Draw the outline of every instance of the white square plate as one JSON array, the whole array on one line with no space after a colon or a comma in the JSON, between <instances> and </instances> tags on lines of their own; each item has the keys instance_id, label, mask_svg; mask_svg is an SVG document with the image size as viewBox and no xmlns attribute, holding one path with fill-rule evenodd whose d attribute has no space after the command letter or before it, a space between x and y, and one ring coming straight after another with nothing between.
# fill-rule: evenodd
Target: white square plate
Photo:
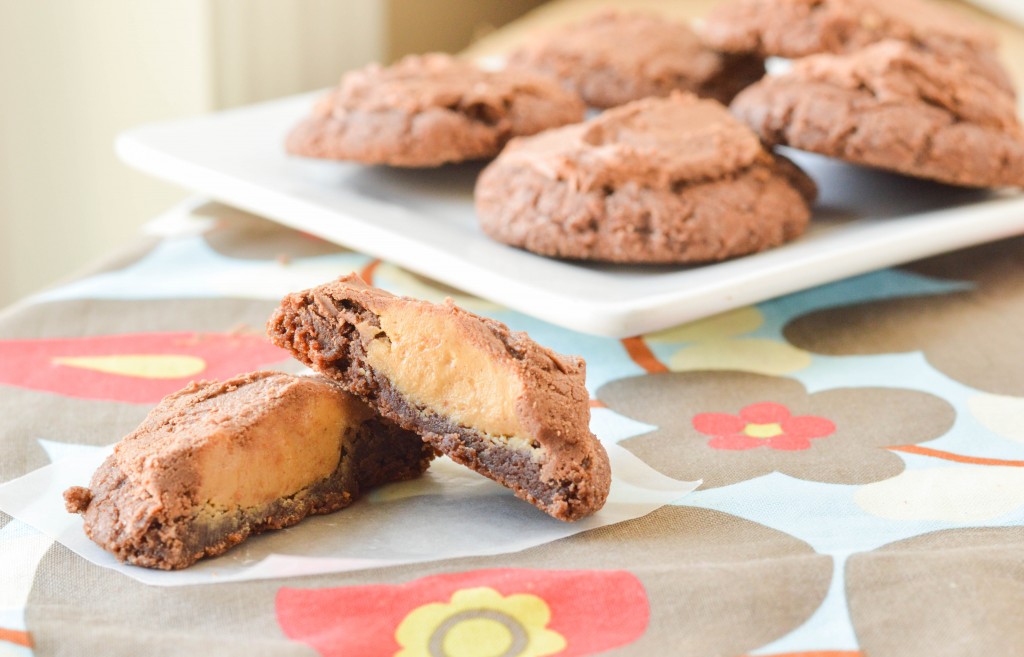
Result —
<instances>
[{"instance_id":1,"label":"white square plate","mask_svg":"<svg viewBox=\"0 0 1024 657\"><path fill-rule=\"evenodd\" d=\"M306 94L193 119L141 127L119 137L117 152L130 165L216 199L379 258L555 324L588 333L621 337L652 331L863 272L1024 232L1024 195L1008 191L992 193L958 189L868 170L805 154L788 153L818 181L822 193L809 231L794 243L763 253L700 267L628 267L592 265L548 259L491 241L478 229L471 199L478 164L417 171L288 158L281 147L287 131L309 111L315 94Z\"/></svg>"}]
</instances>

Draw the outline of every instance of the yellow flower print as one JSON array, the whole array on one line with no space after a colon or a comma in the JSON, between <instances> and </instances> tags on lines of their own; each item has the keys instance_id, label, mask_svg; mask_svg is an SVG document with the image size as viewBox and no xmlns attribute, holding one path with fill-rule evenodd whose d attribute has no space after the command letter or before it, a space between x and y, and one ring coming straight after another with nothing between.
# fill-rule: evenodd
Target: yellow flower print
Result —
<instances>
[{"instance_id":1,"label":"yellow flower print","mask_svg":"<svg viewBox=\"0 0 1024 657\"><path fill-rule=\"evenodd\" d=\"M454 593L449 603L429 603L416 608L405 617L397 628L395 638L402 648L394 657L543 657L556 654L566 648L566 641L562 635L546 627L550 619L550 611L544 600L532 594L515 594L505 597L490 587L477 587L459 590Z\"/></svg>"},{"instance_id":2,"label":"yellow flower print","mask_svg":"<svg viewBox=\"0 0 1024 657\"><path fill-rule=\"evenodd\" d=\"M761 312L754 306L740 308L668 329L646 335L645 338L650 342L658 343L699 342L736 337L754 331L764 323L764 318Z\"/></svg>"},{"instance_id":3,"label":"yellow flower print","mask_svg":"<svg viewBox=\"0 0 1024 657\"><path fill-rule=\"evenodd\" d=\"M770 375L782 375L803 369L811 365L811 358L809 354L784 343L766 339L750 338L734 338L732 339L708 340L683 348L671 357L669 364L671 371L730 370L738 370Z\"/></svg>"},{"instance_id":4,"label":"yellow flower print","mask_svg":"<svg viewBox=\"0 0 1024 657\"><path fill-rule=\"evenodd\" d=\"M672 371L737 370L774 375L780 375L800 370L809 366L811 362L810 354L778 340L761 338L741 337L756 330L764 324L764 316L756 306L748 306L644 336L645 341L655 344L689 343L671 356L667 364Z\"/></svg>"}]
</instances>

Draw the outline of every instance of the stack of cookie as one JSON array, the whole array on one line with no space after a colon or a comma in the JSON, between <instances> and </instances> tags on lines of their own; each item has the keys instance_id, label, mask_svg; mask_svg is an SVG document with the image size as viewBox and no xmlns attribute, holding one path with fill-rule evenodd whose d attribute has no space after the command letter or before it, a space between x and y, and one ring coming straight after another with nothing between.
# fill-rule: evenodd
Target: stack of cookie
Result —
<instances>
[{"instance_id":1,"label":"stack of cookie","mask_svg":"<svg viewBox=\"0 0 1024 657\"><path fill-rule=\"evenodd\" d=\"M758 54L728 54L708 47L690 27L647 14L604 12L584 22L544 34L509 57L506 69L488 72L451 57L437 54L409 57L388 68L374 66L349 74L288 137L287 149L295 155L407 167L430 167L447 163L498 157L477 180L476 209L483 232L497 240L547 256L621 263L689 263L713 261L759 251L791 240L805 230L816 190L813 182L791 162L764 149L751 129L731 117L723 104L764 75L764 58ZM581 124L586 106L610 111Z\"/></svg>"},{"instance_id":2,"label":"stack of cookie","mask_svg":"<svg viewBox=\"0 0 1024 657\"><path fill-rule=\"evenodd\" d=\"M389 68L374 67L350 74L288 138L290 153L412 168L497 156L476 181L475 204L482 231L496 240L546 256L628 264L686 264L716 261L761 251L799 237L808 223L817 188L808 176L771 148L782 145L950 184L975 187L1024 186L1024 130L1016 114L1013 85L999 62L995 36L928 0L732 0L712 11L699 31L650 14L610 12L540 35L508 57L506 69L488 72L442 54L408 58ZM763 77L766 57L799 58L786 74ZM608 111L582 124L584 105Z\"/></svg>"}]
</instances>

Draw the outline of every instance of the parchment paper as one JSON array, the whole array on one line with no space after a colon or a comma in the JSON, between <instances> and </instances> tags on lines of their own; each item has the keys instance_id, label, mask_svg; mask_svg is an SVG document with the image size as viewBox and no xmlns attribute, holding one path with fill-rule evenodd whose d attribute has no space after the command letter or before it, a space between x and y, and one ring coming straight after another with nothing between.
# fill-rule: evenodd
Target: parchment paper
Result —
<instances>
[{"instance_id":1,"label":"parchment paper","mask_svg":"<svg viewBox=\"0 0 1024 657\"><path fill-rule=\"evenodd\" d=\"M309 518L293 527L253 537L219 557L202 561L183 571L166 572L121 564L84 535L81 516L66 513L61 492L72 485L88 485L92 474L112 448L96 448L59 460L0 487L0 509L46 534L89 561L150 585L172 586L286 577L352 570L477 555L491 555L522 550L599 527L638 518L693 491L700 482L682 482L661 475L620 446L607 442L613 473L612 491L604 508L595 515L571 524L552 519L499 485L445 458L438 459L419 480L383 486L339 513Z\"/></svg>"}]
</instances>

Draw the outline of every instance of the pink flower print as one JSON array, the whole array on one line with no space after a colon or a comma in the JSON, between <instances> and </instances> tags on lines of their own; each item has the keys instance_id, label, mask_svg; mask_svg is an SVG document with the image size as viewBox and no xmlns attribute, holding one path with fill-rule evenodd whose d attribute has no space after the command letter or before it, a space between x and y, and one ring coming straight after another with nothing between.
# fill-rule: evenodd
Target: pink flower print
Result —
<instances>
[{"instance_id":1,"label":"pink flower print","mask_svg":"<svg viewBox=\"0 0 1024 657\"><path fill-rule=\"evenodd\" d=\"M706 444L714 449L731 450L747 450L764 446L774 450L795 451L811 448L811 439L818 439L834 433L836 427L833 422L825 418L810 415L794 416L785 405L772 402L761 402L745 406L737 415L721 413L701 413L693 417L692 424L697 431L713 437Z\"/></svg>"}]
</instances>

